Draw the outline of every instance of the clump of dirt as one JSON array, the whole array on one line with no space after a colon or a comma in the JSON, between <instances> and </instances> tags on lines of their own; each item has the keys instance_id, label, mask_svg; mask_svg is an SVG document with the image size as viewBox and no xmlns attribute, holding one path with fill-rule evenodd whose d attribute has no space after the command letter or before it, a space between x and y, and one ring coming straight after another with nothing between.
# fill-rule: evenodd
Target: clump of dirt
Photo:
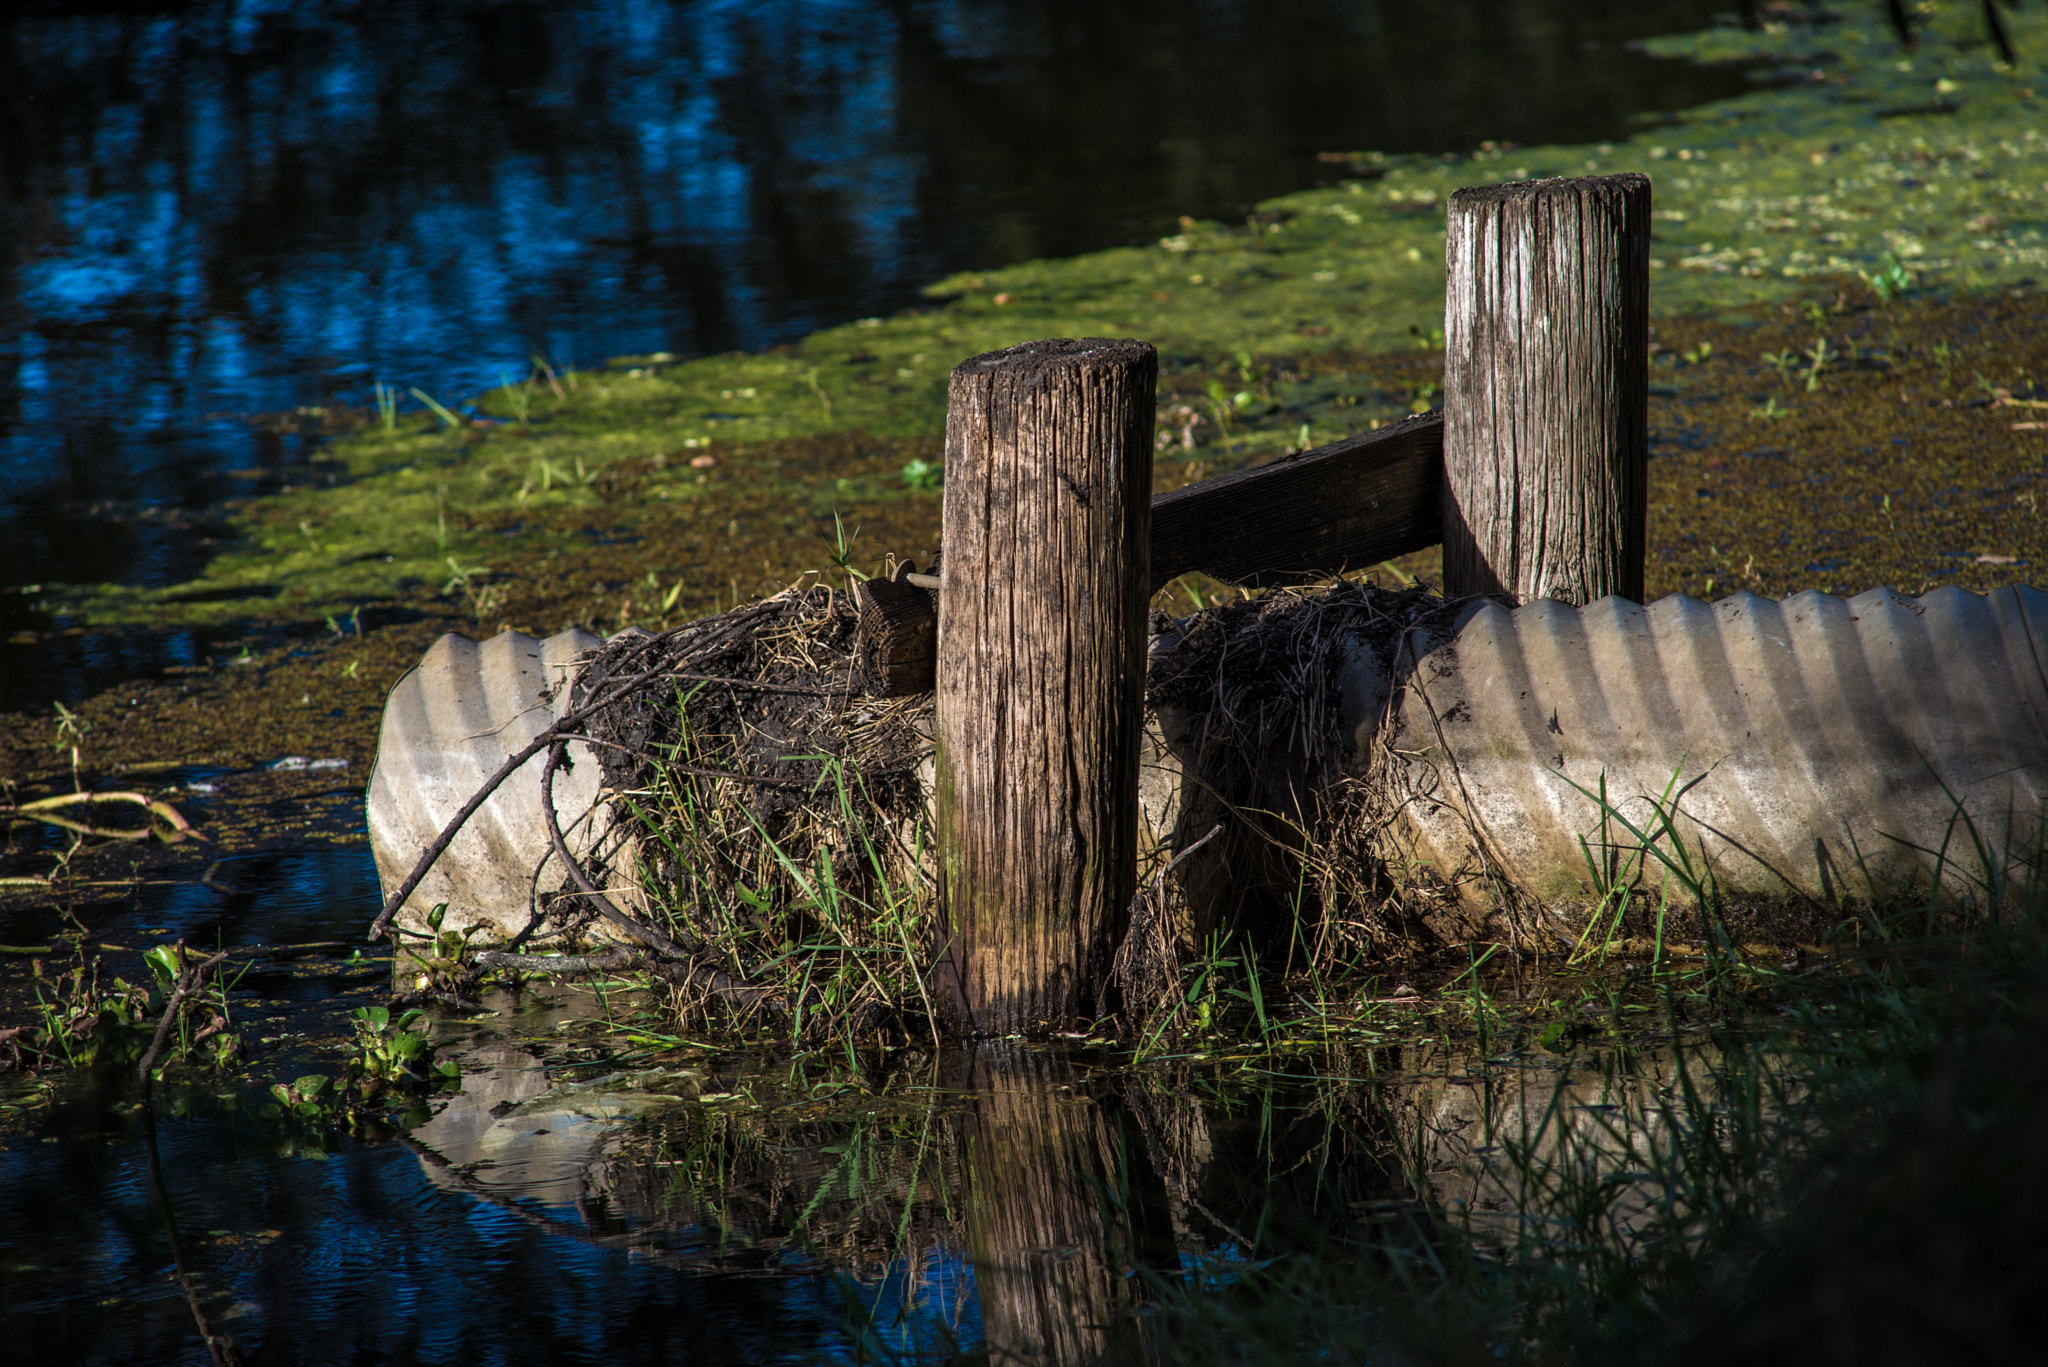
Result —
<instances>
[{"instance_id":1,"label":"clump of dirt","mask_svg":"<svg viewBox=\"0 0 2048 1367\"><path fill-rule=\"evenodd\" d=\"M929 700L869 701L853 667L860 612L848 593L815 581L651 640L630 634L615 638L578 676L572 706L594 699L625 673L653 672L656 681L595 715L589 733L606 743L601 757L607 784L620 793L643 789L677 763L718 774L746 810L771 840L785 834L791 814L836 782L835 773L853 765L878 811L902 816L921 800L917 768L930 757Z\"/></svg>"}]
</instances>

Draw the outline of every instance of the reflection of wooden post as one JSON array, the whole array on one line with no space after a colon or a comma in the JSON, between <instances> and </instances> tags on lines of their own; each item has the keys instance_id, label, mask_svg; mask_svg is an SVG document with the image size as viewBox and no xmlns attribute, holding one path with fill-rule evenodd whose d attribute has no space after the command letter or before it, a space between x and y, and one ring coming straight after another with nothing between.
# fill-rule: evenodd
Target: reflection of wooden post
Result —
<instances>
[{"instance_id":1,"label":"reflection of wooden post","mask_svg":"<svg viewBox=\"0 0 2048 1367\"><path fill-rule=\"evenodd\" d=\"M953 373L947 432L937 687L937 830L949 948L935 978L939 1008L956 1031L997 1035L1064 1025L1112 1010L1104 985L1135 888L1138 761L1149 593L1149 526L1156 353L1140 341L1065 339L1023 345L969 359Z\"/></svg>"},{"instance_id":2,"label":"reflection of wooden post","mask_svg":"<svg viewBox=\"0 0 2048 1367\"><path fill-rule=\"evenodd\" d=\"M1042 1054L992 1043L979 1047L947 1089L972 1092L972 1104L963 1120L966 1214L984 1330L992 1360L1052 1363L1145 1362L1157 1356L1133 1311L1140 1286L1126 1274L1135 1265L1169 1272L1178 1265L1168 1198L1135 1124L1112 1099L1083 1100L1075 1091L1086 1079L1070 1065Z\"/></svg>"},{"instance_id":3,"label":"reflection of wooden post","mask_svg":"<svg viewBox=\"0 0 2048 1367\"><path fill-rule=\"evenodd\" d=\"M1644 175L1624 175L1469 187L1453 194L1448 209L1443 523L1445 589L1451 595L1487 593L1517 604L1544 597L1582 605L1613 593L1640 601L1644 582L1647 463L1647 315L1651 185Z\"/></svg>"}]
</instances>

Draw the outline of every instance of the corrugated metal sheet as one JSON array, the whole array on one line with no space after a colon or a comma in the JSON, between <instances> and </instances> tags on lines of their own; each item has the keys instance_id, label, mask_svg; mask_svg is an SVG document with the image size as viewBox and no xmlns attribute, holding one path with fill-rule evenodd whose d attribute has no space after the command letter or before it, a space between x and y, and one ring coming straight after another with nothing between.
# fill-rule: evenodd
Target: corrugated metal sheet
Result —
<instances>
[{"instance_id":1,"label":"corrugated metal sheet","mask_svg":"<svg viewBox=\"0 0 2048 1367\"><path fill-rule=\"evenodd\" d=\"M1712 604L1677 595L1644 607L1613 597L1580 609L1544 600L1513 610L1477 603L1427 635L1414 630L1390 653L1354 645L1339 678L1345 727L1361 749L1352 762L1390 790L1399 812L1380 840L1396 866L1428 867L1478 910L1492 907L1503 882L1544 905L1596 894L1586 858L1656 889L1662 866L1639 858L1625 821L1647 833L1667 810L1690 856L1724 893L1822 902L1930 881L1938 865L1950 879L1979 880L2015 859L2038 858L2048 797L2048 593L2015 585L1982 596L1949 587L1916 599L1879 589L1846 601L1812 591L1779 602L1743 593ZM368 800L372 843L387 891L496 766L556 719L540 690L562 679L599 638L570 631L543 641L509 632L482 644L445 636L390 694ZM483 807L408 903L408 921L445 900L455 926L477 923L499 938L524 925L531 881L547 850L535 757ZM1203 777L1183 775L1171 717L1156 721L1146 741L1141 815L1151 842L1168 843L1188 816L1209 825ZM1226 906L1232 876L1250 876L1244 850L1219 840L1182 872L1210 885L1203 897ZM557 778L557 808L573 820L596 800L599 766L581 762ZM580 853L594 843L587 827L574 840ZM1276 793L1299 778L1275 774ZM1155 640L1155 659L1177 639Z\"/></svg>"},{"instance_id":2,"label":"corrugated metal sheet","mask_svg":"<svg viewBox=\"0 0 2048 1367\"><path fill-rule=\"evenodd\" d=\"M603 645L593 634L573 629L542 640L507 631L479 644L461 635L444 635L394 687L387 701L367 799L369 832L381 882L388 895L404 879L423 850L502 763L555 722L580 658ZM428 908L446 902L448 929L480 925L487 939L505 939L526 924L530 886L550 846L541 807L542 754L520 766L468 822L405 905L399 923L418 930ZM597 801L600 768L586 746L572 742L573 768L556 774L555 799L565 830ZM594 842L590 822L582 824L567 837L579 854ZM543 700L543 690L553 688L555 701Z\"/></svg>"},{"instance_id":3,"label":"corrugated metal sheet","mask_svg":"<svg viewBox=\"0 0 2048 1367\"><path fill-rule=\"evenodd\" d=\"M1744 593L1710 604L1678 595L1644 607L1614 597L1577 609L1555 602L1480 607L1449 641L1411 641L1395 664L1396 685L1379 743L1401 761L1390 769L1410 795L1400 828L1410 857L1457 876L1467 896L1483 896L1483 864L1539 900L1590 890L1582 837L1595 849L1639 844L1590 797L1604 786L1612 810L1647 832L1659 807L1680 813L1674 828L1724 891L1835 900L1946 873L1970 879L2037 845L2048 800L2048 593L2010 586L1983 596L1948 587L1916 599L1879 589L1846 601L1810 590L1780 602Z\"/></svg>"}]
</instances>

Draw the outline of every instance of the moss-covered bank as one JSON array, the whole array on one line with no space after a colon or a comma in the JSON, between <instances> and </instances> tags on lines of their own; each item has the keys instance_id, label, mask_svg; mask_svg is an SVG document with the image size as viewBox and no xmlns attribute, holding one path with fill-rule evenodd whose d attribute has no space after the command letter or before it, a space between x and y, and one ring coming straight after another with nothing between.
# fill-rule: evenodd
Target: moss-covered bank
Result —
<instances>
[{"instance_id":1,"label":"moss-covered bank","mask_svg":"<svg viewBox=\"0 0 2048 1367\"><path fill-rule=\"evenodd\" d=\"M279 615L316 620L374 599L444 593L493 617L489 582L544 577L561 532L586 521L603 532L624 500L652 501L676 525L705 524L698 554L661 567L653 600L692 611L787 576L789 564L761 541L800 547L807 565L834 509L864 527L928 528L931 497L898 476L942 427L945 375L964 356L1044 335L1138 335L1157 343L1168 361L1162 400L1163 481L1216 465L1344 434L1431 397L1426 379L1405 394L1363 383L1349 359L1412 347L1441 328L1443 198L1460 184L1635 168L1656 179L1655 310L1668 317L1842 289L1868 299L1859 275L1944 291L2004 286L2048 268L2048 152L2035 67L2000 68L1964 5L1940 6L1920 52L1902 55L1870 5L1838 23L1658 40L1660 54L1756 63L1769 88L1688 113L1624 143L1591 147L1481 148L1469 160L1427 161L1360 153L1343 185L1273 199L1245 224L1194 223L1155 244L954 277L930 286L931 307L820 332L793 349L683 361L634 357L600 373L548 376L479 399L485 420L457 428L424 410L333 442L294 485L235 510L240 534L195 583L152 592L104 586L52 586L47 606L94 627ZM2048 18L2030 11L2013 21L2022 53L2048 53ZM603 603L605 625L649 612L649 592Z\"/></svg>"}]
</instances>

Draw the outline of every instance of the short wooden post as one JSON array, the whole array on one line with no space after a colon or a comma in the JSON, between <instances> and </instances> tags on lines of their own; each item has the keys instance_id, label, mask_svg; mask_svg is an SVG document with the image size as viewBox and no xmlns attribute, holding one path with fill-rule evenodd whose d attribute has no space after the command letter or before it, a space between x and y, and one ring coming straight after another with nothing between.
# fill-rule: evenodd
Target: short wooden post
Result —
<instances>
[{"instance_id":1,"label":"short wooden post","mask_svg":"<svg viewBox=\"0 0 2048 1367\"><path fill-rule=\"evenodd\" d=\"M1644 581L1647 463L1648 260L1652 189L1646 176L1628 174L1462 188L1448 207L1443 525L1446 593L1492 595L1516 604L1544 597L1582 605L1611 594L1641 601Z\"/></svg>"},{"instance_id":2,"label":"short wooden post","mask_svg":"<svg viewBox=\"0 0 2048 1367\"><path fill-rule=\"evenodd\" d=\"M935 685L937 612L932 593L909 582L915 564L904 560L892 578L861 580L857 593L860 608L855 667L864 690L874 697L900 697L932 692Z\"/></svg>"},{"instance_id":3,"label":"short wooden post","mask_svg":"<svg viewBox=\"0 0 2048 1367\"><path fill-rule=\"evenodd\" d=\"M1135 888L1138 766L1149 594L1150 493L1157 357L1151 346L1132 340L1058 338L971 358L952 373L947 432L937 671L937 837L948 948L934 976L935 1000L948 1027L964 1033L1005 1034L1063 1027L1115 1009L1105 982Z\"/></svg>"}]
</instances>

